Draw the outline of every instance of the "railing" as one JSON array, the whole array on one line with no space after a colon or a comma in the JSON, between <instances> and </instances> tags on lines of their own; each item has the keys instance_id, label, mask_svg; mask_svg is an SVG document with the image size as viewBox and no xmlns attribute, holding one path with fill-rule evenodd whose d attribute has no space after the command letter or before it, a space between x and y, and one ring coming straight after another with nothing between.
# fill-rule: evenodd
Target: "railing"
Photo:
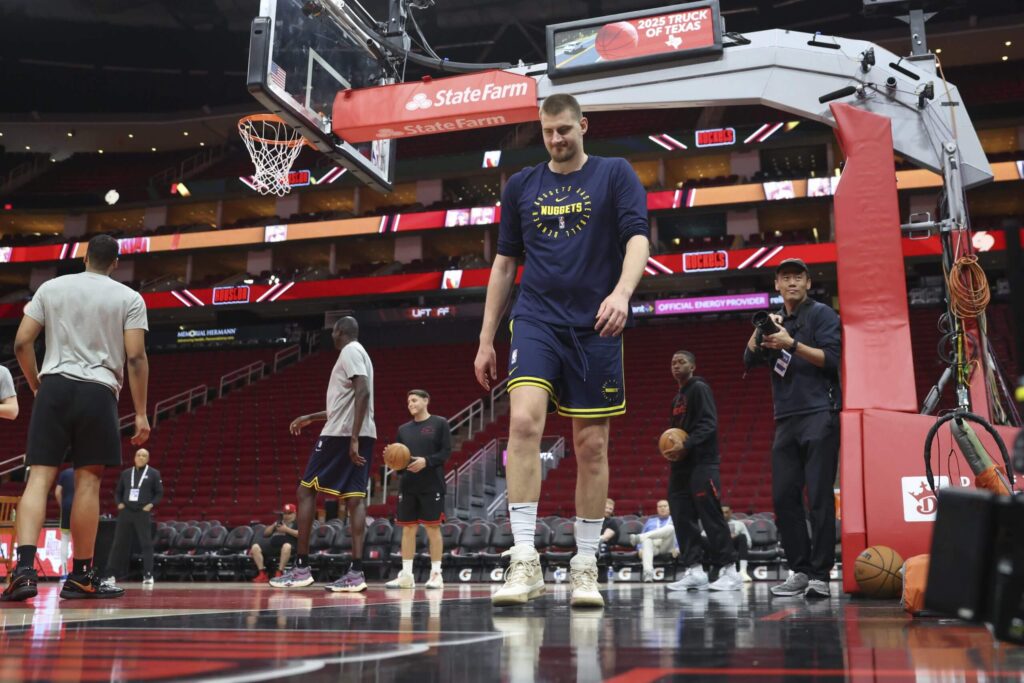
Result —
<instances>
[{"instance_id":1,"label":"railing","mask_svg":"<svg viewBox=\"0 0 1024 683\"><path fill-rule=\"evenodd\" d=\"M295 363L302 358L302 351L300 345L295 344L278 351L273 358L272 372L277 373L284 363L294 360Z\"/></svg>"},{"instance_id":2,"label":"railing","mask_svg":"<svg viewBox=\"0 0 1024 683\"><path fill-rule=\"evenodd\" d=\"M307 332L303 338L303 342L305 349L304 355L308 356L314 352L320 344L321 336L320 332Z\"/></svg>"},{"instance_id":3,"label":"railing","mask_svg":"<svg viewBox=\"0 0 1024 683\"><path fill-rule=\"evenodd\" d=\"M469 513L473 507L483 507L484 503L486 474L487 474L487 460L496 462L498 452L498 440L492 440L456 470L456 485L455 508L457 512L461 510Z\"/></svg>"},{"instance_id":4,"label":"railing","mask_svg":"<svg viewBox=\"0 0 1024 683\"><path fill-rule=\"evenodd\" d=\"M565 454L565 441L564 437L558 437L547 449L541 451L542 475L542 480L546 478L549 471L557 466ZM493 500L486 506L486 515L487 519L493 519L495 513L507 506L508 497L506 489L496 494ZM493 461L495 468L497 463L496 457ZM490 477L491 473L487 471L487 476ZM492 460L486 463L491 464Z\"/></svg>"},{"instance_id":5,"label":"railing","mask_svg":"<svg viewBox=\"0 0 1024 683\"><path fill-rule=\"evenodd\" d=\"M152 428L156 427L159 421L161 413L168 413L181 406L186 406L186 411L191 412L194 408L197 401L199 405L206 405L209 388L203 383L169 398L159 402L154 406L154 410L152 422ZM134 422L134 415L132 419Z\"/></svg>"},{"instance_id":6,"label":"railing","mask_svg":"<svg viewBox=\"0 0 1024 683\"><path fill-rule=\"evenodd\" d=\"M507 507L508 494L507 489L496 496L492 502L486 509L486 517L488 520L492 520L498 511Z\"/></svg>"},{"instance_id":7,"label":"railing","mask_svg":"<svg viewBox=\"0 0 1024 683\"><path fill-rule=\"evenodd\" d=\"M224 157L225 151L222 146L204 148L195 154L184 159L179 163L151 176L148 182L155 187L165 189L170 183L180 181L212 165Z\"/></svg>"},{"instance_id":8,"label":"railing","mask_svg":"<svg viewBox=\"0 0 1024 683\"><path fill-rule=\"evenodd\" d=\"M468 427L468 433L467 438L471 439L475 433L482 431L484 427L484 404L483 399L478 399L465 408L449 418L450 429L453 435L464 427Z\"/></svg>"},{"instance_id":9,"label":"railing","mask_svg":"<svg viewBox=\"0 0 1024 683\"><path fill-rule=\"evenodd\" d=\"M508 377L499 383L491 390L490 397L490 417L489 421L493 422L495 418L495 405L498 399L508 393Z\"/></svg>"},{"instance_id":10,"label":"railing","mask_svg":"<svg viewBox=\"0 0 1024 683\"><path fill-rule=\"evenodd\" d=\"M257 361L248 365L223 375L220 380L217 396L220 399L224 396L226 389L236 388L236 385L244 386L250 384L254 381L262 378L265 374L265 370L266 364L262 361Z\"/></svg>"},{"instance_id":11,"label":"railing","mask_svg":"<svg viewBox=\"0 0 1024 683\"><path fill-rule=\"evenodd\" d=\"M46 158L38 155L35 159L29 160L13 168L4 178L0 179L0 192L8 193L27 183L38 176L51 165Z\"/></svg>"},{"instance_id":12,"label":"railing","mask_svg":"<svg viewBox=\"0 0 1024 683\"><path fill-rule=\"evenodd\" d=\"M22 454L5 460L0 461L0 476L6 475L24 467L24 463L26 458L26 454Z\"/></svg>"},{"instance_id":13,"label":"railing","mask_svg":"<svg viewBox=\"0 0 1024 683\"><path fill-rule=\"evenodd\" d=\"M119 432L134 426L134 424L137 413L132 413L127 415L121 416L119 419Z\"/></svg>"}]
</instances>

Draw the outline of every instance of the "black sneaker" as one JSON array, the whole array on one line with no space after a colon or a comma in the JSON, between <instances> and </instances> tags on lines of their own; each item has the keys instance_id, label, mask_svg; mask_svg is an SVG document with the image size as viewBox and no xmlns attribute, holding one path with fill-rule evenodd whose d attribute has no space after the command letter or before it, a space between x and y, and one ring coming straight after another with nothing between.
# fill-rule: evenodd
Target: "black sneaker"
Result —
<instances>
[{"instance_id":1,"label":"black sneaker","mask_svg":"<svg viewBox=\"0 0 1024 683\"><path fill-rule=\"evenodd\" d=\"M37 572L31 568L21 568L14 571L9 580L7 587L0 596L0 601L23 601L35 597L38 592L37 588L38 578Z\"/></svg>"},{"instance_id":2,"label":"black sneaker","mask_svg":"<svg viewBox=\"0 0 1024 683\"><path fill-rule=\"evenodd\" d=\"M91 570L86 574L71 574L65 582L60 594L61 599L105 599L123 597L125 590L105 582L96 574L95 570Z\"/></svg>"}]
</instances>

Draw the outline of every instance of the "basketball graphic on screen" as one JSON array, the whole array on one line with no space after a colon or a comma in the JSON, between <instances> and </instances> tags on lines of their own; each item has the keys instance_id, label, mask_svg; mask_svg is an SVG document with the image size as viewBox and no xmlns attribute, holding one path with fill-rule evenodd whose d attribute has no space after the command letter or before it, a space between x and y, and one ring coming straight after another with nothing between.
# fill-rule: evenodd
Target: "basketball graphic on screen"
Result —
<instances>
[{"instance_id":1,"label":"basketball graphic on screen","mask_svg":"<svg viewBox=\"0 0 1024 683\"><path fill-rule=\"evenodd\" d=\"M596 37L595 46L600 57L605 60L614 60L626 58L632 55L638 46L639 38L636 28L629 22L624 21L607 24L600 29Z\"/></svg>"}]
</instances>

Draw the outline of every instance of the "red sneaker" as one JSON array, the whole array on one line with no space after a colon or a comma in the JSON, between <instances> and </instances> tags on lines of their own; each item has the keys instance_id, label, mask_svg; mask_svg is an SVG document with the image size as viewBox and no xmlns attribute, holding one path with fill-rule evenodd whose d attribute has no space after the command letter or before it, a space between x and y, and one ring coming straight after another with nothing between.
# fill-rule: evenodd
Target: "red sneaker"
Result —
<instances>
[{"instance_id":1,"label":"red sneaker","mask_svg":"<svg viewBox=\"0 0 1024 683\"><path fill-rule=\"evenodd\" d=\"M281 570L277 570L274 575L274 578L278 578L282 576L283 574L283 572Z\"/></svg>"},{"instance_id":2,"label":"red sneaker","mask_svg":"<svg viewBox=\"0 0 1024 683\"><path fill-rule=\"evenodd\" d=\"M252 580L253 583L265 583L269 580L267 575L265 571L260 571Z\"/></svg>"}]
</instances>

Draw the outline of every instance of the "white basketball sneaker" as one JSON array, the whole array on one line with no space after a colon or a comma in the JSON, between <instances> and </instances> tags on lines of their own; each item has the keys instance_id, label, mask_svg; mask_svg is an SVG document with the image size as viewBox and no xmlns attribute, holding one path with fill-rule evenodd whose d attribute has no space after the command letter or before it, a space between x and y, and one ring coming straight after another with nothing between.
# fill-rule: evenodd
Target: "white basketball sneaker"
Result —
<instances>
[{"instance_id":1,"label":"white basketball sneaker","mask_svg":"<svg viewBox=\"0 0 1024 683\"><path fill-rule=\"evenodd\" d=\"M543 594L545 589L539 554L534 547L525 545L516 545L502 555L510 555L510 564L505 573L505 583L492 596L492 605L497 606L510 606L521 605Z\"/></svg>"},{"instance_id":2,"label":"white basketball sneaker","mask_svg":"<svg viewBox=\"0 0 1024 683\"><path fill-rule=\"evenodd\" d=\"M709 581L706 573L700 565L695 565L686 569L685 573L681 579L667 586L667 590L674 591L707 590L709 586Z\"/></svg>"},{"instance_id":3,"label":"white basketball sneaker","mask_svg":"<svg viewBox=\"0 0 1024 683\"><path fill-rule=\"evenodd\" d=\"M396 578L386 583L384 588L391 589L415 589L415 584L414 577L409 573L401 571Z\"/></svg>"},{"instance_id":4,"label":"white basketball sneaker","mask_svg":"<svg viewBox=\"0 0 1024 683\"><path fill-rule=\"evenodd\" d=\"M432 571L429 579L424 586L428 589L443 589L444 585L442 573L438 571Z\"/></svg>"},{"instance_id":5,"label":"white basketball sneaker","mask_svg":"<svg viewBox=\"0 0 1024 683\"><path fill-rule=\"evenodd\" d=\"M604 606L604 600L598 588L598 567L596 558L592 556L576 555L570 560L570 585L572 590L571 601L571 607L594 607L599 608Z\"/></svg>"},{"instance_id":6,"label":"white basketball sneaker","mask_svg":"<svg viewBox=\"0 0 1024 683\"><path fill-rule=\"evenodd\" d=\"M716 591L735 591L740 590L743 584L743 580L733 565L722 568L716 581L712 583L708 586L709 590Z\"/></svg>"}]
</instances>

